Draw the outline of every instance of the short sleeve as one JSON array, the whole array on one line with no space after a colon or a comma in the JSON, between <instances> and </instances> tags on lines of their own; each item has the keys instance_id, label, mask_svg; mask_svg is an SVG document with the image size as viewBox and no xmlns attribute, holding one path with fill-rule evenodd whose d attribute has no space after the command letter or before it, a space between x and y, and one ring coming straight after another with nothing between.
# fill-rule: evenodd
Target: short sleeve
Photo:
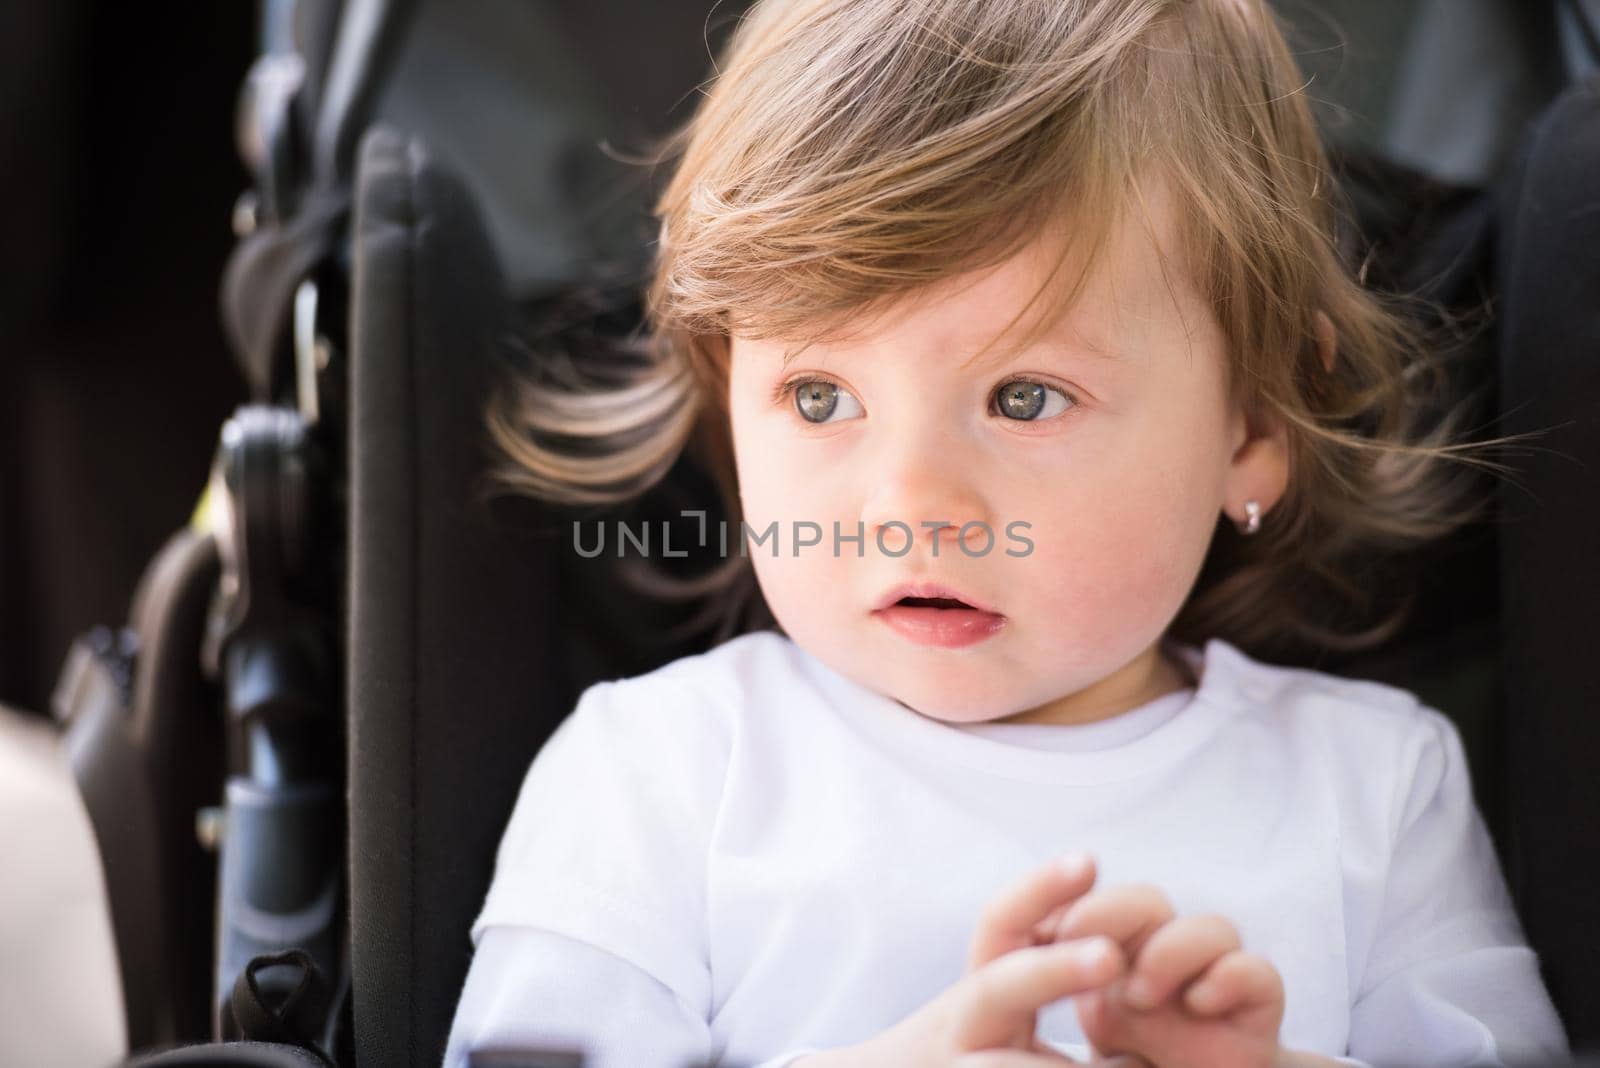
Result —
<instances>
[{"instance_id":1,"label":"short sleeve","mask_svg":"<svg viewBox=\"0 0 1600 1068\"><path fill-rule=\"evenodd\" d=\"M707 946L705 877L710 837L725 777L728 743L714 716L685 687L652 675L591 686L536 756L524 780L498 852L493 881L471 932L475 945L487 928L499 926L534 928L567 936L602 949L652 976L703 1018L709 1016L711 993Z\"/></svg>"},{"instance_id":2,"label":"short sleeve","mask_svg":"<svg viewBox=\"0 0 1600 1068\"><path fill-rule=\"evenodd\" d=\"M637 1068L642 1065L682 1068L706 1065L712 1058L709 1025L659 981L629 963L591 945L542 930L495 925L481 934L454 1018L442 1068L467 1068L467 1056L476 1051L578 1050L584 1056L584 1068Z\"/></svg>"},{"instance_id":3,"label":"short sleeve","mask_svg":"<svg viewBox=\"0 0 1600 1068\"><path fill-rule=\"evenodd\" d=\"M1455 725L1438 711L1418 706L1415 727L1408 738L1405 765L1413 771L1400 793L1399 817L1374 945L1351 1010L1349 1054L1376 1064L1459 1066L1532 1063L1569 1052L1566 1037L1540 977L1536 955L1526 944L1492 842L1473 797L1463 745Z\"/></svg>"}]
</instances>

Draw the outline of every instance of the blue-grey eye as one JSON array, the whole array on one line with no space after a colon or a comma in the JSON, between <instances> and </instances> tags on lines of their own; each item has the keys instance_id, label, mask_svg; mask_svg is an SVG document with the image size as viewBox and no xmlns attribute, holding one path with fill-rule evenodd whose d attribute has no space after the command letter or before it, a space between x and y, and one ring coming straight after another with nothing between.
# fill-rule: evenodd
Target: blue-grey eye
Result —
<instances>
[{"instance_id":1,"label":"blue-grey eye","mask_svg":"<svg viewBox=\"0 0 1600 1068\"><path fill-rule=\"evenodd\" d=\"M818 424L834 421L831 417L841 412L848 418L861 412L860 405L850 393L831 382L820 380L804 380L794 387L796 408L807 421Z\"/></svg>"},{"instance_id":2,"label":"blue-grey eye","mask_svg":"<svg viewBox=\"0 0 1600 1068\"><path fill-rule=\"evenodd\" d=\"M1019 379L1004 383L997 392L996 400L999 413L1017 421L1034 421L1058 414L1072 403L1071 398L1059 390L1039 382Z\"/></svg>"}]
</instances>

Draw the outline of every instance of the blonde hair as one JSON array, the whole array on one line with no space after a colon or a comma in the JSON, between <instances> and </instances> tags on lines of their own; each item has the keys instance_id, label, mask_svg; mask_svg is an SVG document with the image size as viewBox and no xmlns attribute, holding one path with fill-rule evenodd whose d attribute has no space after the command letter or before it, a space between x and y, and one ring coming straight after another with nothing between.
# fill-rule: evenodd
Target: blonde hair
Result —
<instances>
[{"instance_id":1,"label":"blonde hair","mask_svg":"<svg viewBox=\"0 0 1600 1068\"><path fill-rule=\"evenodd\" d=\"M1366 290L1340 257L1335 238L1339 206L1296 63L1261 0L796 0L756 4L737 27L703 102L653 159L679 161L655 208L661 231L646 295L649 329L628 341L630 371L608 384L570 372L522 378L496 397L488 416L505 486L552 501L590 505L633 499L654 485L689 447L717 477L730 523L739 518L726 404L730 336L816 339L918 287L1008 258L1044 227L1058 223L1090 265L1118 214L1138 207L1142 176L1159 175L1174 195L1185 260L1229 342L1233 392L1253 418L1278 417L1291 439L1290 487L1254 537L1242 538L1221 521L1207 564L1171 632L1192 642L1216 635L1258 652L1296 644L1356 649L1383 641L1401 625L1405 607L1353 632L1328 625L1328 595L1365 607L1360 573L1373 551L1419 546L1481 516L1485 495L1462 470L1505 470L1479 454L1494 442L1460 442L1467 404L1427 419L1446 374L1394 302ZM752 595L751 564L736 553L699 581L692 592L730 601ZM1329 324L1337 347L1332 369L1323 365Z\"/></svg>"}]
</instances>

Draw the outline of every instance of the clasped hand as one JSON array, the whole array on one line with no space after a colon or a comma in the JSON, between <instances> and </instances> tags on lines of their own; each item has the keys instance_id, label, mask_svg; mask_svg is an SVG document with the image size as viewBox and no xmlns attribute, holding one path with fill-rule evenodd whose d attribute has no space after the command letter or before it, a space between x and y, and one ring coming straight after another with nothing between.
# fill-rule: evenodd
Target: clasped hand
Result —
<instances>
[{"instance_id":1,"label":"clasped hand","mask_svg":"<svg viewBox=\"0 0 1600 1068\"><path fill-rule=\"evenodd\" d=\"M1096 873L1092 858L1082 856L1041 868L1002 892L984 908L972 939L966 975L927 1004L866 1042L793 1061L794 1068L1051 1068L1078 1063L1036 1039L1037 1011L1060 998L1071 996L1095 1066L1136 1068L1287 1068L1297 1062L1277 1041L1284 1010L1284 988L1278 972L1266 959L1244 951L1233 923L1218 915L1178 916L1158 888L1136 885L1094 890Z\"/></svg>"},{"instance_id":2,"label":"clasped hand","mask_svg":"<svg viewBox=\"0 0 1600 1068\"><path fill-rule=\"evenodd\" d=\"M1036 871L995 898L981 916L969 953L969 977L1016 952L1035 953L1065 944L1105 954L1104 981L1087 984L1074 998L1079 1023L1097 1059L1125 1055L1156 1068L1280 1068L1285 1057L1277 1039L1285 1007L1282 977L1268 960L1243 950L1237 928L1222 915L1178 916L1162 891L1146 884L1093 889L1096 873L1092 859L1079 854ZM1072 1063L1033 1038L1037 1007L1018 1021L1009 1046L1039 1056L1039 1063Z\"/></svg>"}]
</instances>

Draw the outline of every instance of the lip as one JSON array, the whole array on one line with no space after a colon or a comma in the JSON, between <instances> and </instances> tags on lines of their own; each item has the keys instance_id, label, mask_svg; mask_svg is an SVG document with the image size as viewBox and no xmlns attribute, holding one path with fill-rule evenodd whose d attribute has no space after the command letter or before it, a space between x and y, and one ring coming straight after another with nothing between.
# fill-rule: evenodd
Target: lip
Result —
<instances>
[{"instance_id":1,"label":"lip","mask_svg":"<svg viewBox=\"0 0 1600 1068\"><path fill-rule=\"evenodd\" d=\"M884 595L872 614L909 640L923 645L953 649L976 644L996 634L1006 623L1005 616L946 586L930 583L914 583L896 587ZM903 597L957 599L973 607L958 609L900 605L896 603Z\"/></svg>"},{"instance_id":2,"label":"lip","mask_svg":"<svg viewBox=\"0 0 1600 1068\"><path fill-rule=\"evenodd\" d=\"M880 612L893 606L903 598L942 598L958 600L981 613L992 615L1001 615L997 609L949 586L928 582L917 582L898 585L881 596L874 606L873 611ZM962 611L953 609L935 611Z\"/></svg>"}]
</instances>

